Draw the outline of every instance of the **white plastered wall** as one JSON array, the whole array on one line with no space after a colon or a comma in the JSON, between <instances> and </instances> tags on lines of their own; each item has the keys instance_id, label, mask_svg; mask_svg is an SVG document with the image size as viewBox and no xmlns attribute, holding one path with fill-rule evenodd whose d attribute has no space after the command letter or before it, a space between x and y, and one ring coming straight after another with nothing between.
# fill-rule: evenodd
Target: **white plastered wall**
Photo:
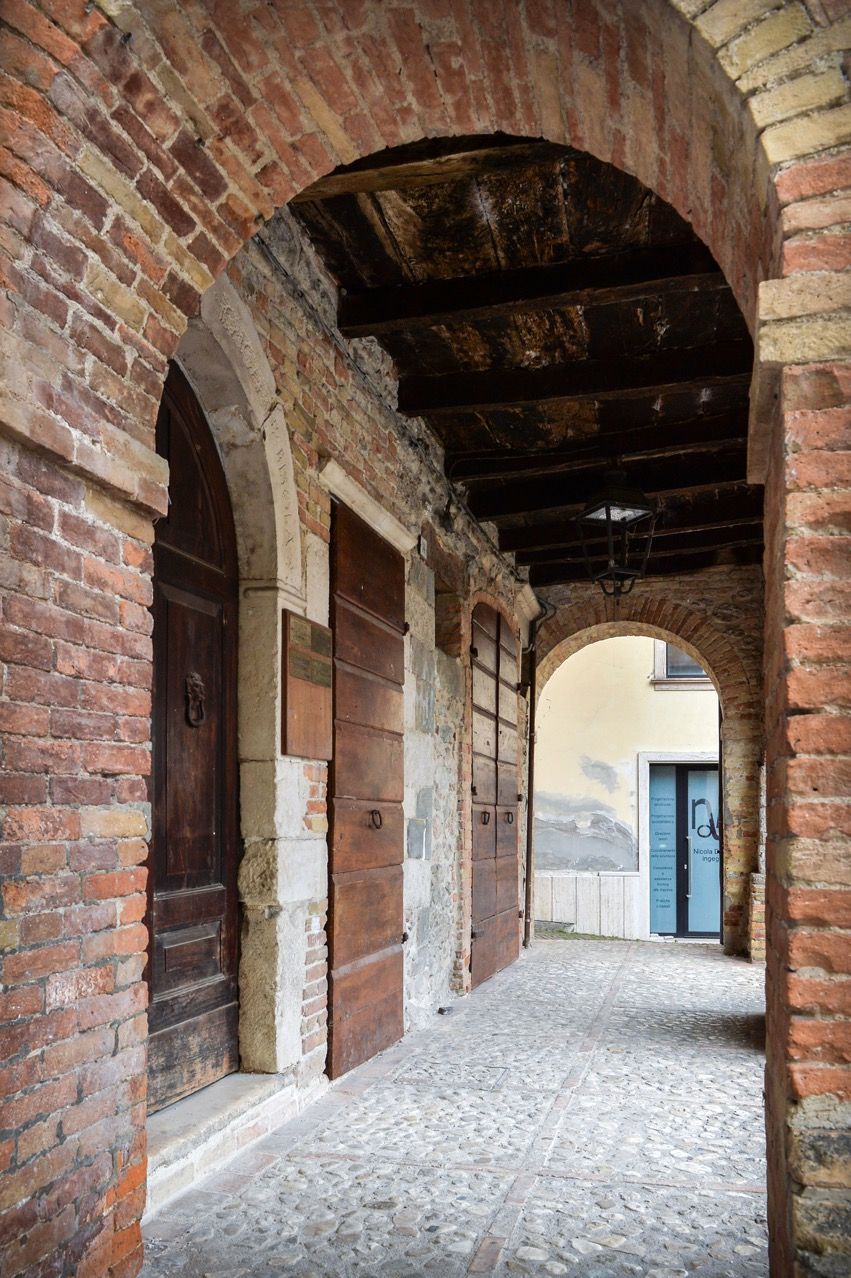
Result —
<instances>
[{"instance_id":1,"label":"white plastered wall","mask_svg":"<svg viewBox=\"0 0 851 1278\"><path fill-rule=\"evenodd\" d=\"M549 679L541 695L536 720L536 814L561 798L576 809L580 825L594 817L632 835L635 861L633 869L597 870L545 868L547 862L538 851L535 890L536 919L570 924L576 932L643 939L649 936L649 862L646 824L648 760L708 761L718 759L718 700L713 688L659 689L654 687L654 639L642 636L623 636L592 643L571 656ZM536 844L540 837L540 825L536 819Z\"/></svg>"}]
</instances>

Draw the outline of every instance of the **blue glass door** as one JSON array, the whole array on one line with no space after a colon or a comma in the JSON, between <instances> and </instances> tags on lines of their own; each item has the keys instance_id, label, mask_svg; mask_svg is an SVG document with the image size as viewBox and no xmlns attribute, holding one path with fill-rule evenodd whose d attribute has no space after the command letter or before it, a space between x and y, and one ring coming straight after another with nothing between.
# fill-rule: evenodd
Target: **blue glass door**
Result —
<instances>
[{"instance_id":1,"label":"blue glass door","mask_svg":"<svg viewBox=\"0 0 851 1278\"><path fill-rule=\"evenodd\" d=\"M714 766L672 765L651 765L649 795L650 875L650 931L656 935L719 937L721 917L721 851L718 768Z\"/></svg>"},{"instance_id":2,"label":"blue glass door","mask_svg":"<svg viewBox=\"0 0 851 1278\"><path fill-rule=\"evenodd\" d=\"M655 765L650 770L649 809L650 850L650 929L652 933L675 935L677 931L677 890L676 767Z\"/></svg>"},{"instance_id":3,"label":"blue glass door","mask_svg":"<svg viewBox=\"0 0 851 1278\"><path fill-rule=\"evenodd\" d=\"M687 776L687 796L686 830L688 859L687 882L687 930L689 934L718 934L720 924L720 838L718 824L718 773L716 769L703 769L689 768Z\"/></svg>"}]
</instances>

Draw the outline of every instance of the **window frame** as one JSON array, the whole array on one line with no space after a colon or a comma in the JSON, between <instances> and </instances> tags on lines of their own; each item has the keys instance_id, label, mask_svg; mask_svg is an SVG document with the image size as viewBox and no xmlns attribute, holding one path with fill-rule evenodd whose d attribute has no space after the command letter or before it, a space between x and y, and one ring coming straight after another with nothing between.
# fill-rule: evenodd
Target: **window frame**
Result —
<instances>
[{"instance_id":1,"label":"window frame","mask_svg":"<svg viewBox=\"0 0 851 1278\"><path fill-rule=\"evenodd\" d=\"M715 690L711 679L707 676L669 676L667 672L667 653L668 641L654 639L654 668L650 681L654 689L659 691L666 690Z\"/></svg>"}]
</instances>

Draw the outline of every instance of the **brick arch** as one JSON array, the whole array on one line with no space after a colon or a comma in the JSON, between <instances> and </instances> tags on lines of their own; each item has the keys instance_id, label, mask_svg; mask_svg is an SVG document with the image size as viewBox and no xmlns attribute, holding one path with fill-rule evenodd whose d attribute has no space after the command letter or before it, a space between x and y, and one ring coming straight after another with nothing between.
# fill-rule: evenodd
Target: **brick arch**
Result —
<instances>
[{"instance_id":1,"label":"brick arch","mask_svg":"<svg viewBox=\"0 0 851 1278\"><path fill-rule=\"evenodd\" d=\"M734 642L705 614L677 602L650 597L636 592L620 602L616 617L609 601L597 596L561 610L540 629L537 685L539 694L556 670L571 656L591 643L617 636L644 635L673 642L698 660L712 679L722 707L724 834L724 946L728 953L751 953L750 908L753 877L759 870L759 806L760 772L763 756L763 730L758 671L749 671Z\"/></svg>"},{"instance_id":2,"label":"brick arch","mask_svg":"<svg viewBox=\"0 0 851 1278\"><path fill-rule=\"evenodd\" d=\"M111 510L144 542L144 522L166 509L166 473L153 450L153 430L166 367L203 295L263 220L334 165L425 136L503 131L570 143L634 174L683 213L710 247L729 279L758 343L750 442L753 479L768 476L767 720L769 725L770 901L775 917L770 1016L773 1262L778 1275L809 1264L807 1251L837 1249L822 1201L837 1185L833 1155L801 1157L833 1139L801 1100L841 1088L825 1067L843 1058L830 1036L835 1007L827 984L790 992L789 968L832 967L818 939L831 924L842 877L831 868L844 828L839 812L847 782L844 765L825 762L845 726L847 698L831 669L849 655L841 620L848 500L831 450L847 447L848 364L846 242L842 235L851 177L848 89L840 61L850 39L847 6L834 0L779 0L773 8L709 2L696 18L691 0L531 0L501 7L490 0L425 0L392 6L380 0L332 0L319 6L199 2L191 6L20 0L3 8L3 279L4 373L0 428L6 436L107 492ZM97 1245L129 1274L138 1238L131 1209L122 1208L127 1229ZM109 1193L133 1194L138 1163L132 1161ZM798 1190L794 1226L790 1206L790 1175Z\"/></svg>"},{"instance_id":3,"label":"brick arch","mask_svg":"<svg viewBox=\"0 0 851 1278\"><path fill-rule=\"evenodd\" d=\"M753 722L761 735L762 711L759 671L748 670L735 643L705 615L681 603L641 594L640 590L622 600L615 616L608 600L596 597L560 610L550 622L542 626L539 637L538 688L540 692L555 670L571 655L589 643L617 635L645 635L673 642L699 661L712 679L726 720Z\"/></svg>"},{"instance_id":4,"label":"brick arch","mask_svg":"<svg viewBox=\"0 0 851 1278\"><path fill-rule=\"evenodd\" d=\"M721 3L691 21L678 0L649 0L639 13L631 2L533 0L506 8L483 0L393 9L375 0L323 7L321 19L305 6L199 4L187 10L129 2L109 9L46 0L46 15L24 2L12 7L6 61L22 82L10 98L22 117L12 132L12 292L46 316L69 354L62 392L51 399L27 378L11 377L6 426L159 514L165 500L162 469L122 461L119 430L150 444L164 369L203 293L264 219L333 167L421 137L503 131L569 143L635 175L686 216L717 257L753 330L758 329L757 285L795 264L782 258L779 204L830 186L824 166L777 173L778 164L830 145L834 104L848 94L843 80L829 75L788 105L745 99L765 52L784 54L795 77L840 44L819 4L812 20L798 4L783 22L737 37L738 20ZM791 337L788 320L814 309L794 288L773 290L767 320L777 320L778 339ZM17 360L12 368L40 367L23 323ZM807 358L829 357L836 343L826 332L808 347ZM793 118L814 105L825 109L811 120L810 143ZM783 360L776 342L761 340L761 358L772 367ZM80 347L94 356L81 371L71 356ZM82 403L93 420L81 429ZM819 228L831 222L819 209Z\"/></svg>"}]
</instances>

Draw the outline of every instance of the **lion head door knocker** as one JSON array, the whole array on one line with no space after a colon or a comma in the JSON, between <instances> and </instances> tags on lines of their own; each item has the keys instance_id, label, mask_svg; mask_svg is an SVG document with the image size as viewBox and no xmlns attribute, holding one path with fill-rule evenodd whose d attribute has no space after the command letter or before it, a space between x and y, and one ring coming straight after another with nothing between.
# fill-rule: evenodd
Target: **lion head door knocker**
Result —
<instances>
[{"instance_id":1,"label":"lion head door knocker","mask_svg":"<svg viewBox=\"0 0 851 1278\"><path fill-rule=\"evenodd\" d=\"M185 680L186 716L188 724L192 727L199 727L205 718L205 705L206 691L200 675L196 672L189 672Z\"/></svg>"}]
</instances>

